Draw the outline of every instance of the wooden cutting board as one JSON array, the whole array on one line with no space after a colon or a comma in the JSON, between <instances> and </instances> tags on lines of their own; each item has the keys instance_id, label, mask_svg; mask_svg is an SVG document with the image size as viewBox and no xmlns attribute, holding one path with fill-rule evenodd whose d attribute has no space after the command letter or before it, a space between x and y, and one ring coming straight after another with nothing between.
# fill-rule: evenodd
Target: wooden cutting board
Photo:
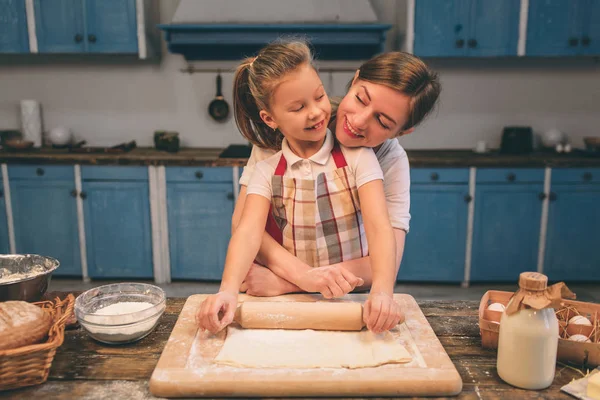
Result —
<instances>
[{"instance_id":1,"label":"wooden cutting board","mask_svg":"<svg viewBox=\"0 0 600 400\"><path fill-rule=\"evenodd\" d=\"M391 364L373 368L348 369L342 368L282 369L240 368L213 364L214 359L225 341L225 331L215 335L198 330L195 316L200 304L207 295L193 295L188 298L152 375L150 382L150 391L157 397L230 397L259 396L264 397L287 396L445 396L458 394L462 389L462 381L456 369L412 296L397 293L394 297L406 315L406 321L390 332L405 346L413 358L411 362L404 364ZM325 301L320 295L298 294L267 298L240 295L239 301L284 301L288 302ZM335 301L365 302L367 295L351 294Z\"/></svg>"}]
</instances>

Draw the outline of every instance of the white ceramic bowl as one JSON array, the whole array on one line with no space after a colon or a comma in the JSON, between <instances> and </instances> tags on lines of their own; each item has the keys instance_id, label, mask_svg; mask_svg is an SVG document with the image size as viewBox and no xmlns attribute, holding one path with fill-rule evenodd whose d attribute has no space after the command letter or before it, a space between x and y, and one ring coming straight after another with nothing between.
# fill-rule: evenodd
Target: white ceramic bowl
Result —
<instances>
[{"instance_id":1,"label":"white ceramic bowl","mask_svg":"<svg viewBox=\"0 0 600 400\"><path fill-rule=\"evenodd\" d=\"M121 344L134 342L147 336L156 326L166 307L166 299L165 292L157 286L140 283L115 283L91 289L78 296L75 303L75 314L80 324L92 338L107 344ZM114 304L123 302L149 303L153 305L142 310L123 314L119 313L113 314L96 314L100 310Z\"/></svg>"},{"instance_id":2,"label":"white ceramic bowl","mask_svg":"<svg viewBox=\"0 0 600 400\"><path fill-rule=\"evenodd\" d=\"M65 146L71 143L72 139L72 133L70 129L65 127L57 127L52 129L48 133L48 138L53 145L61 146Z\"/></svg>"}]
</instances>

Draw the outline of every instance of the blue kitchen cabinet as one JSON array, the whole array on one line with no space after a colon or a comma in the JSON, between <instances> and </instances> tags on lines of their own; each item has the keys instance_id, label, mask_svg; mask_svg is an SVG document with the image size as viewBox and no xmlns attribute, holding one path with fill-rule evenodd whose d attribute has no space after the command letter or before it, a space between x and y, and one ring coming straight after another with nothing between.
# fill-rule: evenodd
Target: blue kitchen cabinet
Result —
<instances>
[{"instance_id":1,"label":"blue kitchen cabinet","mask_svg":"<svg viewBox=\"0 0 600 400\"><path fill-rule=\"evenodd\" d=\"M232 168L220 168L168 167L166 171L169 237L171 273L172 279L221 280L231 231L231 219L234 207L232 173Z\"/></svg>"},{"instance_id":2,"label":"blue kitchen cabinet","mask_svg":"<svg viewBox=\"0 0 600 400\"><path fill-rule=\"evenodd\" d=\"M551 191L549 197L549 210L544 261L544 272L551 281L600 281L600 253L598 249L600 242L600 213L597 208L600 203L600 169L575 169L553 169L552 176Z\"/></svg>"},{"instance_id":3,"label":"blue kitchen cabinet","mask_svg":"<svg viewBox=\"0 0 600 400\"><path fill-rule=\"evenodd\" d=\"M470 281L502 281L513 282L517 280L522 271L536 271L539 245L542 203L544 199L543 189L544 173L543 169L478 169L477 174L475 197L475 207Z\"/></svg>"},{"instance_id":4,"label":"blue kitchen cabinet","mask_svg":"<svg viewBox=\"0 0 600 400\"><path fill-rule=\"evenodd\" d=\"M35 11L36 29L39 51L41 53L137 53L138 49L136 6L136 0L35 0Z\"/></svg>"},{"instance_id":5,"label":"blue kitchen cabinet","mask_svg":"<svg viewBox=\"0 0 600 400\"><path fill-rule=\"evenodd\" d=\"M88 46L88 51L92 53L138 53L138 44L135 0L86 0L86 26Z\"/></svg>"},{"instance_id":6,"label":"blue kitchen cabinet","mask_svg":"<svg viewBox=\"0 0 600 400\"><path fill-rule=\"evenodd\" d=\"M600 4L594 0L573 1L569 0L530 0L529 5L527 31L526 56L567 56L600 54Z\"/></svg>"},{"instance_id":7,"label":"blue kitchen cabinet","mask_svg":"<svg viewBox=\"0 0 600 400\"><path fill-rule=\"evenodd\" d=\"M25 53L29 52L29 41L28 37L25 1L21 0L0 0L0 53Z\"/></svg>"},{"instance_id":8,"label":"blue kitchen cabinet","mask_svg":"<svg viewBox=\"0 0 600 400\"><path fill-rule=\"evenodd\" d=\"M414 31L414 54L421 56L441 57L462 56L466 55L466 41L468 33L469 14L469 6L470 0L421 0L415 2Z\"/></svg>"},{"instance_id":9,"label":"blue kitchen cabinet","mask_svg":"<svg viewBox=\"0 0 600 400\"><path fill-rule=\"evenodd\" d=\"M447 168L435 170L414 167L411 171L411 219L410 230L406 238L405 249L399 272L398 281L462 282L464 277L465 256L468 206L470 199L468 195L468 169L459 169Z\"/></svg>"},{"instance_id":10,"label":"blue kitchen cabinet","mask_svg":"<svg viewBox=\"0 0 600 400\"><path fill-rule=\"evenodd\" d=\"M519 34L520 0L505 0L499 1L473 0L471 7L471 21L469 25L469 37L466 41L469 56L485 57L494 56L517 56L517 51Z\"/></svg>"},{"instance_id":11,"label":"blue kitchen cabinet","mask_svg":"<svg viewBox=\"0 0 600 400\"><path fill-rule=\"evenodd\" d=\"M584 55L600 55L600 2L596 0L586 0L586 9L584 14L584 18L581 41L581 47L582 45Z\"/></svg>"},{"instance_id":12,"label":"blue kitchen cabinet","mask_svg":"<svg viewBox=\"0 0 600 400\"><path fill-rule=\"evenodd\" d=\"M3 182L2 178L0 176L0 254L6 254L10 253L9 236L8 229L8 225L6 213L6 205L4 193Z\"/></svg>"},{"instance_id":13,"label":"blue kitchen cabinet","mask_svg":"<svg viewBox=\"0 0 600 400\"><path fill-rule=\"evenodd\" d=\"M28 253L54 257L60 262L60 266L54 274L66 276L81 276L81 263L78 230L75 186L73 166L8 166L15 236L16 252L20 254Z\"/></svg>"},{"instance_id":14,"label":"blue kitchen cabinet","mask_svg":"<svg viewBox=\"0 0 600 400\"><path fill-rule=\"evenodd\" d=\"M34 2L36 33L39 53L80 53L84 52L86 48L85 35L85 25L83 15L83 0L35 0Z\"/></svg>"},{"instance_id":15,"label":"blue kitchen cabinet","mask_svg":"<svg viewBox=\"0 0 600 400\"><path fill-rule=\"evenodd\" d=\"M506 0L498 2L493 2L482 0L417 0L415 5L414 26L414 54L419 56L440 57L457 57L464 56L481 57L517 55L517 50L520 4L520 0Z\"/></svg>"},{"instance_id":16,"label":"blue kitchen cabinet","mask_svg":"<svg viewBox=\"0 0 600 400\"><path fill-rule=\"evenodd\" d=\"M82 196L84 207L84 218L85 224L88 271L90 278L153 278L152 240L152 231L150 217L148 171L146 167L104 166L83 166L82 171Z\"/></svg>"}]
</instances>

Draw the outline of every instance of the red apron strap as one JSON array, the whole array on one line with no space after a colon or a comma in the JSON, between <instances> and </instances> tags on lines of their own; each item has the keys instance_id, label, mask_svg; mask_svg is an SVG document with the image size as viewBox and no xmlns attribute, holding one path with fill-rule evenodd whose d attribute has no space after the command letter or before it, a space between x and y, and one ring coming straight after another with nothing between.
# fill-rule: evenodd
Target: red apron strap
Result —
<instances>
[{"instance_id":1,"label":"red apron strap","mask_svg":"<svg viewBox=\"0 0 600 400\"><path fill-rule=\"evenodd\" d=\"M337 168L343 168L347 166L347 163L339 145L340 144L336 141L332 150L332 155Z\"/></svg>"},{"instance_id":2,"label":"red apron strap","mask_svg":"<svg viewBox=\"0 0 600 400\"><path fill-rule=\"evenodd\" d=\"M268 218L266 224L265 231L270 235L281 245L283 244L283 236L282 232L279 228L274 219L273 214L272 206L271 206L269 211Z\"/></svg>"},{"instance_id":3,"label":"red apron strap","mask_svg":"<svg viewBox=\"0 0 600 400\"><path fill-rule=\"evenodd\" d=\"M270 234L281 246L283 243L283 236L282 232L275 221L273 214L273 209L271 204L268 216L265 229L268 234ZM285 158L282 153L279 162L273 175L282 177L285 172L287 167L287 163Z\"/></svg>"},{"instance_id":4,"label":"red apron strap","mask_svg":"<svg viewBox=\"0 0 600 400\"><path fill-rule=\"evenodd\" d=\"M279 162L275 170L274 175L277 176L283 176L285 172L287 167L287 163L285 158L283 154L282 154Z\"/></svg>"}]
</instances>

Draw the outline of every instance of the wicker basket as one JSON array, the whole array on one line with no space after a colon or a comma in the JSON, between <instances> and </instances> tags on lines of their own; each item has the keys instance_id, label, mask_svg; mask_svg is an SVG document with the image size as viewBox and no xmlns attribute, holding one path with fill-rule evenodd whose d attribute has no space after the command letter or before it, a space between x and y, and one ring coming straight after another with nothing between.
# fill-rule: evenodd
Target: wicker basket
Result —
<instances>
[{"instance_id":1,"label":"wicker basket","mask_svg":"<svg viewBox=\"0 0 600 400\"><path fill-rule=\"evenodd\" d=\"M52 316L54 322L49 331L47 342L30 345L15 349L0 350L0 391L35 385L43 383L47 380L52 362L57 348L63 344L65 327L68 319L72 317L75 298L70 293L63 301L57 297L54 301L45 301L34 303Z\"/></svg>"},{"instance_id":2,"label":"wicker basket","mask_svg":"<svg viewBox=\"0 0 600 400\"><path fill-rule=\"evenodd\" d=\"M485 293L481 299L479 309L479 324L482 346L483 348L494 349L498 348L500 322L500 317L502 313L488 310L487 309L491 303L500 303L506 306L514 292L499 291L491 290ZM600 343L583 343L559 338L557 360L564 362L568 362L589 367L595 367L600 365ZM574 307L582 313L589 315L600 315L600 304L588 303L565 299L562 303ZM559 330L564 328L559 320Z\"/></svg>"}]
</instances>

